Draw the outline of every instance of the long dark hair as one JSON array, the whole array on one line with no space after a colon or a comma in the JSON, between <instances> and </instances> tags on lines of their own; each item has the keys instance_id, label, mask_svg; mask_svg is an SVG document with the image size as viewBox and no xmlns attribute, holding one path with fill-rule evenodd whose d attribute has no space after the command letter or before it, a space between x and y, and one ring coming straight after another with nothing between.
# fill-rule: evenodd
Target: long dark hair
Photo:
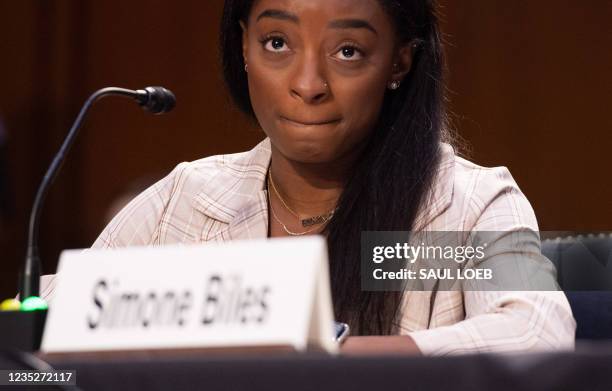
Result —
<instances>
[{"instance_id":1,"label":"long dark hair","mask_svg":"<svg viewBox=\"0 0 612 391\"><path fill-rule=\"evenodd\" d=\"M338 202L338 209L326 229L328 241L332 292L336 319L349 323L356 334L369 335L394 333L401 299L401 292L373 292L361 290L360 262L361 231L413 230L419 208L425 207L436 173L440 152L440 144L446 128L446 111L444 106L443 59L442 46L435 9L434 0L379 0L392 19L400 42L417 42L411 69L398 89L386 93L377 125L362 155L356 163ZM224 78L235 103L241 111L254 118L248 90L247 77L243 68L241 20L247 21L253 0L226 0L221 24L220 49Z\"/></svg>"}]
</instances>

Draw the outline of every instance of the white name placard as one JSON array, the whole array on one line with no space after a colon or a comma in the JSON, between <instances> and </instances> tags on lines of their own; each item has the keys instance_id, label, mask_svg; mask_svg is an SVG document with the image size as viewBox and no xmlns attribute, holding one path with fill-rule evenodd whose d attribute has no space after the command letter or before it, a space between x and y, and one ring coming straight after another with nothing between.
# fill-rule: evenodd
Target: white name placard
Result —
<instances>
[{"instance_id":1,"label":"white name placard","mask_svg":"<svg viewBox=\"0 0 612 391\"><path fill-rule=\"evenodd\" d=\"M240 241L224 244L208 244L189 246L143 247L108 250L70 250L62 252L58 269L58 282L54 299L50 306L40 350L48 352L88 351L257 346L290 346L300 351L312 346L334 353L338 349L333 334L333 321L326 244L322 237Z\"/></svg>"}]
</instances>

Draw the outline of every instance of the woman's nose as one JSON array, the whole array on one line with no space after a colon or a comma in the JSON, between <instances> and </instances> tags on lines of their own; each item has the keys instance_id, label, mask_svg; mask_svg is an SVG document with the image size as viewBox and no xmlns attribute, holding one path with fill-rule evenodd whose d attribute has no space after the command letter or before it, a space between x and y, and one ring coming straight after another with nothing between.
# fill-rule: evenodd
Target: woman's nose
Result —
<instances>
[{"instance_id":1,"label":"woman's nose","mask_svg":"<svg viewBox=\"0 0 612 391\"><path fill-rule=\"evenodd\" d=\"M329 97L330 93L322 67L315 54L303 57L304 58L297 66L291 82L291 95L309 104L315 104L323 102Z\"/></svg>"}]
</instances>

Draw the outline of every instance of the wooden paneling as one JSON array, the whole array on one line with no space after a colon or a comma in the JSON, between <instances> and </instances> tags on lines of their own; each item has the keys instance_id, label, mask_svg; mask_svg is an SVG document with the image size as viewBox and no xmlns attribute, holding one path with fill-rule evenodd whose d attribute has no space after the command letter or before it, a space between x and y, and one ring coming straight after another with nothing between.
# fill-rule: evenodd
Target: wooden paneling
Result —
<instances>
[{"instance_id":1,"label":"wooden paneling","mask_svg":"<svg viewBox=\"0 0 612 391\"><path fill-rule=\"evenodd\" d=\"M449 1L446 10L446 30L449 35L450 96L457 129L471 144L474 160L483 165L506 165L530 200L535 210L542 230L612 230L612 183L609 172L612 166L609 153L612 148L612 121L607 112L612 102L612 61L610 21L612 17L612 1L488 1L468 0L454 6Z\"/></svg>"}]
</instances>

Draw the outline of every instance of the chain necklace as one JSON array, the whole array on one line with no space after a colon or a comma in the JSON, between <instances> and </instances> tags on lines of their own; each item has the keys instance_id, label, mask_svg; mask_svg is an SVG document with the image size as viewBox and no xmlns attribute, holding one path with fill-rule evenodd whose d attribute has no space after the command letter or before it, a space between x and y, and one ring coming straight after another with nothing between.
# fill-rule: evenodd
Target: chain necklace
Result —
<instances>
[{"instance_id":1,"label":"chain necklace","mask_svg":"<svg viewBox=\"0 0 612 391\"><path fill-rule=\"evenodd\" d=\"M281 226L286 233L292 236L301 236L312 232L319 228L316 223L311 225L315 225L315 226L305 231L301 232L295 232L288 229L286 225L279 219L275 212L270 199L270 183L282 204L286 207L288 211L294 215L299 218L299 216L288 207L280 196L278 192L275 187L271 177L270 170L268 173L267 189L270 208L273 217ZM322 222L327 222L333 213L333 210L329 217ZM317 217L322 217L320 216L314 216Z\"/></svg>"},{"instance_id":2,"label":"chain necklace","mask_svg":"<svg viewBox=\"0 0 612 391\"><path fill-rule=\"evenodd\" d=\"M330 220L334 213L335 209L321 215L314 216L303 219L300 216L300 215L291 209L284 200L278 191L273 180L270 169L268 172L268 181L272 186L272 188L284 207L288 211L298 219L301 223L303 227L308 227L313 225L317 225L325 223Z\"/></svg>"}]
</instances>

